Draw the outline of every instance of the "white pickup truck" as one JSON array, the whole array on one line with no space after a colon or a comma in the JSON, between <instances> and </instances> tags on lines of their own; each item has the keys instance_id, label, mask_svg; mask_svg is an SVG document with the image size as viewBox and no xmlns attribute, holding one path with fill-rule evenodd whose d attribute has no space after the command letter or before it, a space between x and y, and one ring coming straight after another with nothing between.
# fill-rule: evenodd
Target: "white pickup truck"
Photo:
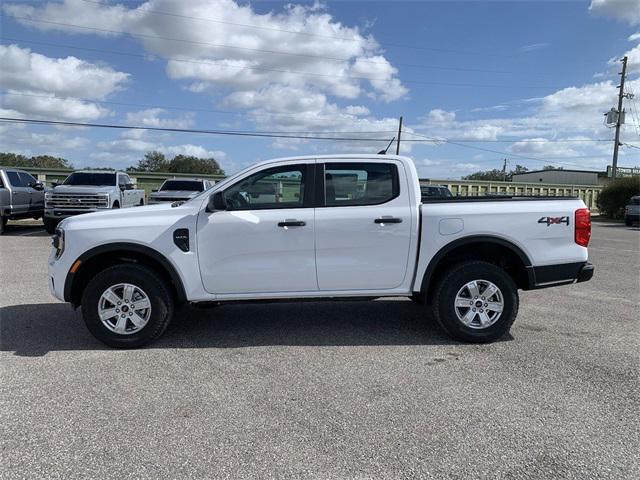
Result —
<instances>
[{"instance_id":1,"label":"white pickup truck","mask_svg":"<svg viewBox=\"0 0 640 480\"><path fill-rule=\"evenodd\" d=\"M48 233L54 233L56 226L61 220L70 216L108 209L117 209L144 205L144 197L145 193L143 189L136 189L129 176L125 172L89 170L91 171L76 171L67 177L62 184L55 183L52 189L45 194L44 226Z\"/></svg>"},{"instance_id":2,"label":"white pickup truck","mask_svg":"<svg viewBox=\"0 0 640 480\"><path fill-rule=\"evenodd\" d=\"M417 172L409 157L365 155L331 155L270 160L248 168L186 202L148 206L123 212L107 211L66 219L57 228L49 261L49 287L54 296L81 308L87 328L100 340L113 347L138 347L157 339L167 328L177 303L219 303L255 300L326 298L371 298L404 296L429 305L437 321L448 334L461 341L488 342L503 336L510 328L518 312L518 291L587 281L595 269L588 261L587 247L591 231L590 212L578 198L512 197L453 197L422 201Z\"/></svg>"}]
</instances>

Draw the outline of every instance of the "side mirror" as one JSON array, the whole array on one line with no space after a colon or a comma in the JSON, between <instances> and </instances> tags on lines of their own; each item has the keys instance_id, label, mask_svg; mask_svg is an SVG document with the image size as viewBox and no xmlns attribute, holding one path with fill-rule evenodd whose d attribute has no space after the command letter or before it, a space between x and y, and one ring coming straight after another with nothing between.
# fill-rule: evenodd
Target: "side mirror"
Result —
<instances>
[{"instance_id":1,"label":"side mirror","mask_svg":"<svg viewBox=\"0 0 640 480\"><path fill-rule=\"evenodd\" d=\"M158 191L158 189L152 189L151 192L153 193L157 193Z\"/></svg>"},{"instance_id":2,"label":"side mirror","mask_svg":"<svg viewBox=\"0 0 640 480\"><path fill-rule=\"evenodd\" d=\"M29 186L34 189L40 191L44 190L44 185L42 182L38 181L36 182L32 182Z\"/></svg>"},{"instance_id":3,"label":"side mirror","mask_svg":"<svg viewBox=\"0 0 640 480\"><path fill-rule=\"evenodd\" d=\"M125 184L125 189L127 190L131 190L135 188L135 185L132 183L129 183Z\"/></svg>"},{"instance_id":4,"label":"side mirror","mask_svg":"<svg viewBox=\"0 0 640 480\"><path fill-rule=\"evenodd\" d=\"M224 196L223 192L219 191L209 196L209 199L206 210L208 212L223 211L227 209L227 205Z\"/></svg>"},{"instance_id":5,"label":"side mirror","mask_svg":"<svg viewBox=\"0 0 640 480\"><path fill-rule=\"evenodd\" d=\"M51 183L51 187L55 188L56 187L60 184L58 181L52 181Z\"/></svg>"}]
</instances>

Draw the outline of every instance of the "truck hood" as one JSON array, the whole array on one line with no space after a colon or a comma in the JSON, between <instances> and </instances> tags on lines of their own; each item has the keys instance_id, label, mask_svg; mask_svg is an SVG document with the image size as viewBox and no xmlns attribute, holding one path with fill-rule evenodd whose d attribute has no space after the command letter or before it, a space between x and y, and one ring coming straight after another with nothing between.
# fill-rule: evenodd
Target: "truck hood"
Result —
<instances>
[{"instance_id":1,"label":"truck hood","mask_svg":"<svg viewBox=\"0 0 640 480\"><path fill-rule=\"evenodd\" d=\"M53 188L48 191L55 193L70 193L85 194L104 193L108 193L112 192L117 188L114 186L87 186L77 185L79 186L71 185L60 185Z\"/></svg>"},{"instance_id":2,"label":"truck hood","mask_svg":"<svg viewBox=\"0 0 640 480\"><path fill-rule=\"evenodd\" d=\"M169 203L158 204L120 209L111 209L74 216L63 220L63 225L65 229L80 229L103 228L117 229L131 227L135 227L139 228L144 225L158 225L165 224L170 225L176 222L176 219L190 215L196 215L199 209L199 201L197 205L185 204L174 207Z\"/></svg>"},{"instance_id":3,"label":"truck hood","mask_svg":"<svg viewBox=\"0 0 640 480\"><path fill-rule=\"evenodd\" d=\"M155 199L172 198L190 198L195 196L201 192L186 190L180 190L176 191L170 190L163 190L165 191L153 192L148 196Z\"/></svg>"}]
</instances>

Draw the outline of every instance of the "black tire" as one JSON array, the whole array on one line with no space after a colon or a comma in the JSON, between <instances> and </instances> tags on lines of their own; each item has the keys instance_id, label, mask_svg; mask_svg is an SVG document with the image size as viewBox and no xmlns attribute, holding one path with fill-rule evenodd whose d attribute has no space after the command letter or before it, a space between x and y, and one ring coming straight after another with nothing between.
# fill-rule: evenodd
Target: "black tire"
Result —
<instances>
[{"instance_id":1,"label":"black tire","mask_svg":"<svg viewBox=\"0 0 640 480\"><path fill-rule=\"evenodd\" d=\"M119 201L118 203L117 201L113 203L112 209L119 209L120 207Z\"/></svg>"},{"instance_id":2,"label":"black tire","mask_svg":"<svg viewBox=\"0 0 640 480\"><path fill-rule=\"evenodd\" d=\"M144 199L141 199L139 203L139 206L144 206Z\"/></svg>"},{"instance_id":3,"label":"black tire","mask_svg":"<svg viewBox=\"0 0 640 480\"><path fill-rule=\"evenodd\" d=\"M625 217L625 218L624 222L626 226L632 226L633 222L632 221L629 217Z\"/></svg>"},{"instance_id":4,"label":"black tire","mask_svg":"<svg viewBox=\"0 0 640 480\"><path fill-rule=\"evenodd\" d=\"M97 274L89 283L83 293L81 303L82 312L85 323L90 332L99 340L109 346L117 348L137 348L153 342L163 334L172 319L174 308L174 302L172 294L166 284L157 273L150 269L142 266L130 264L121 264L109 268ZM144 291L150 300L151 311L147 324L133 333L127 334L119 334L107 328L98 315L98 308L101 296L108 288L121 283L126 283L134 285Z\"/></svg>"},{"instance_id":5,"label":"black tire","mask_svg":"<svg viewBox=\"0 0 640 480\"><path fill-rule=\"evenodd\" d=\"M517 287L512 278L503 269L490 263L482 261L469 261L455 265L445 272L440 282L437 284L433 300L433 309L435 318L443 329L453 338L464 342L481 343L494 341L504 336L510 329L517 315L519 304L519 300ZM503 301L503 309L496 321L491 325L484 328L468 326L459 319L456 313L455 300L458 293L465 285L475 280L484 280L492 283L500 289ZM459 312L465 312L464 307Z\"/></svg>"},{"instance_id":6,"label":"black tire","mask_svg":"<svg viewBox=\"0 0 640 480\"><path fill-rule=\"evenodd\" d=\"M45 217L43 220L45 231L50 234L54 234L57 226L59 222L58 220Z\"/></svg>"},{"instance_id":7,"label":"black tire","mask_svg":"<svg viewBox=\"0 0 640 480\"><path fill-rule=\"evenodd\" d=\"M4 233L5 229L8 219L6 216L0 216L0 235Z\"/></svg>"}]
</instances>

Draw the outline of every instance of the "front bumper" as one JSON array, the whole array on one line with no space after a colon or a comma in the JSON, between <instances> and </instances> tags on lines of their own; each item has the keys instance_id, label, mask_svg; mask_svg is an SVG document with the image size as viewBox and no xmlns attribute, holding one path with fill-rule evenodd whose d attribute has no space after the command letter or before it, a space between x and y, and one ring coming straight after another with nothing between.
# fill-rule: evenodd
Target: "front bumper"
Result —
<instances>
[{"instance_id":1,"label":"front bumper","mask_svg":"<svg viewBox=\"0 0 640 480\"><path fill-rule=\"evenodd\" d=\"M52 249L48 261L48 285L50 294L54 297L64 302L64 285L67 271L69 267L67 264L66 259L63 260L64 254L60 259L56 259L55 254L55 249Z\"/></svg>"},{"instance_id":2,"label":"front bumper","mask_svg":"<svg viewBox=\"0 0 640 480\"><path fill-rule=\"evenodd\" d=\"M50 218L58 219L60 220L69 217L87 213L90 213L107 210L105 209L81 209L77 210L69 209L51 209L47 208L44 212L45 217Z\"/></svg>"},{"instance_id":3,"label":"front bumper","mask_svg":"<svg viewBox=\"0 0 640 480\"><path fill-rule=\"evenodd\" d=\"M594 265L588 262L577 262L575 263L561 264L532 267L527 267L529 279L529 289L537 289L583 282L588 281L592 278L595 270Z\"/></svg>"}]
</instances>

